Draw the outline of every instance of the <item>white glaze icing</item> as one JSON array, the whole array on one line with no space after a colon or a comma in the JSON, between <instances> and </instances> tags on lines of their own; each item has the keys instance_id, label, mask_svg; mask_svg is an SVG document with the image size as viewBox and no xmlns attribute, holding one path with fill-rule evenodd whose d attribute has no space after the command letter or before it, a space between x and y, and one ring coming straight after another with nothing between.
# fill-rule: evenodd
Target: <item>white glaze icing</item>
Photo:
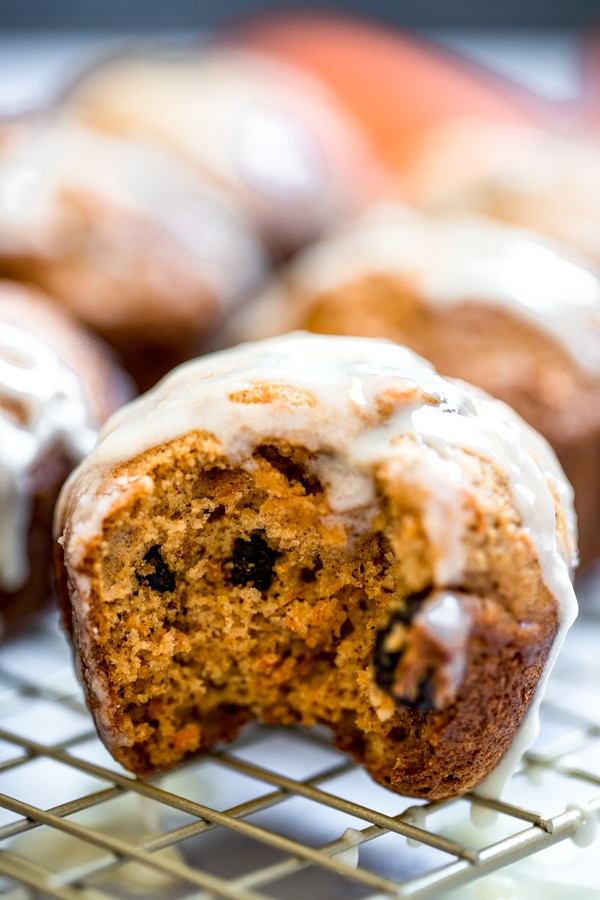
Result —
<instances>
[{"instance_id":1,"label":"white glaze icing","mask_svg":"<svg viewBox=\"0 0 600 900\"><path fill-rule=\"evenodd\" d=\"M81 244L81 230L91 228L71 209L72 195L95 196L101 204L108 203L160 226L166 239L179 247L197 264L199 276L212 286L223 305L230 305L255 288L262 280L266 267L266 257L248 225L221 192L186 167L149 146L81 127L67 117L59 117L52 121L18 132L5 149L0 160L0 252L32 253L51 258L69 254ZM90 250L90 263L120 272L126 266L127 246L123 247L123 258L102 259L102 242L100 234Z\"/></svg>"},{"instance_id":2,"label":"white glaze icing","mask_svg":"<svg viewBox=\"0 0 600 900\"><path fill-rule=\"evenodd\" d=\"M455 305L469 300L506 309L547 333L569 353L575 363L595 375L600 374L600 276L585 265L569 257L567 251L551 244L537 234L499 223L489 218L468 213L431 218L400 204L387 203L375 206L328 238L303 253L286 271L285 281L290 294L286 299L286 289L273 286L250 314L258 329L266 327L270 333L293 327L321 293L339 289L364 275L380 273L398 275L431 306ZM250 337L255 332L250 321Z\"/></svg>"},{"instance_id":3,"label":"white glaze icing","mask_svg":"<svg viewBox=\"0 0 600 900\"><path fill-rule=\"evenodd\" d=\"M461 602L460 596L451 591L440 591L433 594L417 613L415 620L421 623L439 646L444 647L447 653L447 661L442 665L443 687L446 696L454 699L463 680L465 671L467 646L471 628L471 618L467 610Z\"/></svg>"},{"instance_id":4,"label":"white glaze icing","mask_svg":"<svg viewBox=\"0 0 600 900\"><path fill-rule=\"evenodd\" d=\"M27 543L31 506L29 472L47 449L58 446L65 451L74 464L93 448L97 434L84 393L80 377L62 361L52 346L18 326L5 322L0 326L0 589L13 592L23 585L29 573ZM14 416L10 411L11 407L17 411Z\"/></svg>"},{"instance_id":5,"label":"white glaze icing","mask_svg":"<svg viewBox=\"0 0 600 900\"><path fill-rule=\"evenodd\" d=\"M597 838L599 830L600 818L597 812L589 804L584 801L571 803L567 807L567 812L573 811L579 813L580 818L574 833L572 839L576 846L583 848L592 845Z\"/></svg>"},{"instance_id":6,"label":"white glaze icing","mask_svg":"<svg viewBox=\"0 0 600 900\"><path fill-rule=\"evenodd\" d=\"M179 366L150 392L115 413L103 428L98 446L71 477L62 492L57 514L57 531L61 530L69 509L69 529L63 537L66 555L75 567L91 535L99 534L114 491L128 491L126 481L107 490L102 481L115 464L196 429L212 433L233 463L244 464L256 446L266 439L297 441L319 455L319 468L334 516L374 516L377 506L373 471L380 471L384 480L402 477L418 487L424 495L424 526L436 550L435 575L440 582L460 578L462 556L458 551L467 521L465 502L471 490L456 455L465 449L496 463L505 474L523 527L537 552L543 578L560 607L561 633L554 646L554 655L577 610L570 574L575 558L576 529L569 486L548 444L504 405L460 382L441 378L426 361L393 342L363 338L331 337L294 333L273 339L239 346ZM241 393L267 385L293 389L297 402L290 404L272 395L271 402L238 402ZM569 551L560 550L555 533L555 509L552 491L559 496L568 524ZM379 397L397 389L409 396L386 418L372 418ZM80 585L82 610L86 609L85 585ZM399 450L398 440L407 435L413 438ZM445 619L450 613L444 606L439 613Z\"/></svg>"}]
</instances>

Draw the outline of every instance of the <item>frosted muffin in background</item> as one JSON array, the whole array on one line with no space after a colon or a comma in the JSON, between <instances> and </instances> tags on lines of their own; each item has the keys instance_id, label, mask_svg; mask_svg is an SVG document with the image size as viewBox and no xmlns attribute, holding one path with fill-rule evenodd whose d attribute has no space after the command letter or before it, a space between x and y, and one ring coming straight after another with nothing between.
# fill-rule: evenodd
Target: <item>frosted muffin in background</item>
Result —
<instances>
[{"instance_id":1,"label":"frosted muffin in background","mask_svg":"<svg viewBox=\"0 0 600 900\"><path fill-rule=\"evenodd\" d=\"M61 112L17 124L0 154L0 275L38 284L117 350L124 364L142 389L156 382L172 366L197 354L216 326L262 282L268 269L266 254L245 218L223 193L180 162L151 146L84 127Z\"/></svg>"},{"instance_id":2,"label":"frosted muffin in background","mask_svg":"<svg viewBox=\"0 0 600 900\"><path fill-rule=\"evenodd\" d=\"M187 50L133 50L108 60L80 80L66 100L67 108L77 119L114 134L139 138L157 145L214 181L242 208L275 257L289 254L314 239L358 208L381 187L382 173L371 152L368 138L325 86L298 67L257 51L228 44L226 33L213 42Z\"/></svg>"},{"instance_id":3,"label":"frosted muffin in background","mask_svg":"<svg viewBox=\"0 0 600 900\"><path fill-rule=\"evenodd\" d=\"M577 131L563 132L529 128L508 127L481 122L475 119L456 119L435 130L421 146L419 155L406 175L406 194L416 205L433 212L473 211L495 217L503 221L535 230L572 248L598 268L600 264L600 133Z\"/></svg>"}]
</instances>

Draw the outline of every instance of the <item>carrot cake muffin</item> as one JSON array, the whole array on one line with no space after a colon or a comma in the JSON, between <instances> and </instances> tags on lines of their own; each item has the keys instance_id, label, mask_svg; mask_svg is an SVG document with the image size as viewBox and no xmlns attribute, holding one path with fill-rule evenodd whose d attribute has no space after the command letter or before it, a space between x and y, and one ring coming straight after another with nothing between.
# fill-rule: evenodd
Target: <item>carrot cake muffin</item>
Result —
<instances>
[{"instance_id":1,"label":"carrot cake muffin","mask_svg":"<svg viewBox=\"0 0 600 900\"><path fill-rule=\"evenodd\" d=\"M533 725L542 683L576 609L570 576L575 557L575 529L570 489L548 444L505 406L463 383L442 379L427 362L392 341L296 334L222 351L181 366L151 391L110 418L98 445L64 487L56 515L57 569L65 617L98 731L115 758L141 777L173 766L191 754L233 737L246 721L329 725L337 745L352 754L376 780L403 794L434 798L461 794L514 761Z\"/></svg>"}]
</instances>

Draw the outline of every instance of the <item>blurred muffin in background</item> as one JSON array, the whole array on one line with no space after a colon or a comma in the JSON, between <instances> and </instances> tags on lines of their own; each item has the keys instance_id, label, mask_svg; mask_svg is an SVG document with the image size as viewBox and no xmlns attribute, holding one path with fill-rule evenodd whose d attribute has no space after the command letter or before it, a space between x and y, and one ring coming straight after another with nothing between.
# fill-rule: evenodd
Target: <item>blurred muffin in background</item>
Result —
<instances>
[{"instance_id":1,"label":"blurred muffin in background","mask_svg":"<svg viewBox=\"0 0 600 900\"><path fill-rule=\"evenodd\" d=\"M3 281L0 285L0 635L11 630L45 605L52 597L52 521L55 502L61 485L71 470L94 446L98 429L108 415L133 396L133 386L116 365L109 349L48 297L36 289Z\"/></svg>"},{"instance_id":2,"label":"blurred muffin in background","mask_svg":"<svg viewBox=\"0 0 600 900\"><path fill-rule=\"evenodd\" d=\"M332 12L307 11L271 13L237 23L230 31L230 39L245 47L298 67L321 82L362 128L379 160L397 177L417 159L423 139L442 124L458 115L471 115L485 123L526 126L542 113L539 101L506 80L429 40L369 19Z\"/></svg>"},{"instance_id":3,"label":"blurred muffin in background","mask_svg":"<svg viewBox=\"0 0 600 900\"><path fill-rule=\"evenodd\" d=\"M472 210L532 229L560 241L586 256L596 267L600 267L600 133L563 133L531 128L512 128L490 125L474 119L456 119L435 130L424 143L406 181L407 196L416 204L431 211Z\"/></svg>"},{"instance_id":4,"label":"blurred muffin in background","mask_svg":"<svg viewBox=\"0 0 600 900\"><path fill-rule=\"evenodd\" d=\"M228 313L260 284L268 268L265 253L247 221L224 194L176 160L144 144L89 129L58 113L49 118L18 124L0 156L0 275L37 283L114 347L141 389L147 388L174 365L200 352L203 343Z\"/></svg>"},{"instance_id":5,"label":"blurred muffin in background","mask_svg":"<svg viewBox=\"0 0 600 900\"><path fill-rule=\"evenodd\" d=\"M384 336L403 343L431 361L440 372L476 384L513 407L551 442L575 490L582 562L587 562L600 554L600 275L537 234L474 215L429 217L399 204L379 205L316 246L305 251L283 271L282 277L237 319L223 339L223 344L301 329L330 334Z\"/></svg>"},{"instance_id":6,"label":"blurred muffin in background","mask_svg":"<svg viewBox=\"0 0 600 900\"><path fill-rule=\"evenodd\" d=\"M215 182L241 206L276 259L295 251L353 212L380 188L382 175L371 154L365 136L326 88L298 68L264 54L218 42L193 49L134 50L107 61L80 80L66 102L72 114L84 122L113 133L151 140Z\"/></svg>"}]
</instances>

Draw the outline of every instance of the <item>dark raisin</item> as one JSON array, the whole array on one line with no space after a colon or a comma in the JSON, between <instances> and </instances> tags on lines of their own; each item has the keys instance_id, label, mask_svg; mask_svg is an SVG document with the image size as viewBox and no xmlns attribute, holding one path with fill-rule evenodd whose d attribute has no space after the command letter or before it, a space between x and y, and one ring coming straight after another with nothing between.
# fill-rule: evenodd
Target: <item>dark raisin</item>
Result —
<instances>
[{"instance_id":1,"label":"dark raisin","mask_svg":"<svg viewBox=\"0 0 600 900\"><path fill-rule=\"evenodd\" d=\"M307 567L303 567L300 572L301 580L305 583L310 583L316 581L317 577L313 569Z\"/></svg>"},{"instance_id":2,"label":"dark raisin","mask_svg":"<svg viewBox=\"0 0 600 900\"><path fill-rule=\"evenodd\" d=\"M224 505L218 505L215 509L211 511L207 519L208 523L213 523L220 520L224 517L226 511Z\"/></svg>"},{"instance_id":3,"label":"dark raisin","mask_svg":"<svg viewBox=\"0 0 600 900\"><path fill-rule=\"evenodd\" d=\"M435 671L430 667L418 684L417 693L415 698L400 697L394 696L397 705L406 707L421 712L427 712L436 709L435 698L435 692L436 690L434 680Z\"/></svg>"},{"instance_id":4,"label":"dark raisin","mask_svg":"<svg viewBox=\"0 0 600 900\"><path fill-rule=\"evenodd\" d=\"M136 573L137 580L141 584L149 586L153 590L155 590L161 593L174 591L175 587L175 574L164 561L161 553L159 545L153 545L147 552L144 557L144 562L148 563L154 569L150 573L142 575Z\"/></svg>"},{"instance_id":5,"label":"dark raisin","mask_svg":"<svg viewBox=\"0 0 600 900\"><path fill-rule=\"evenodd\" d=\"M409 627L414 617L424 601L431 591L431 586L406 597L402 608L393 612L387 624L376 631L373 655L373 666L377 685L383 690L391 694L396 669L403 653L403 649L396 650L391 652L386 649L389 635L398 625Z\"/></svg>"},{"instance_id":6,"label":"dark raisin","mask_svg":"<svg viewBox=\"0 0 600 900\"><path fill-rule=\"evenodd\" d=\"M425 600L433 589L431 585L422 590L408 595L405 599L403 608L395 611L393 618L395 622L400 622L405 625L409 626Z\"/></svg>"},{"instance_id":7,"label":"dark raisin","mask_svg":"<svg viewBox=\"0 0 600 900\"><path fill-rule=\"evenodd\" d=\"M303 567L300 571L300 576L303 582L308 583L316 581L318 573L323 569L323 564L320 558L316 557L311 567Z\"/></svg>"},{"instance_id":8,"label":"dark raisin","mask_svg":"<svg viewBox=\"0 0 600 900\"><path fill-rule=\"evenodd\" d=\"M258 590L267 591L271 584L274 576L273 571L277 553L269 546L261 535L257 533L252 535L249 540L238 538L234 541L232 563L232 583L239 586L252 585Z\"/></svg>"},{"instance_id":9,"label":"dark raisin","mask_svg":"<svg viewBox=\"0 0 600 900\"><path fill-rule=\"evenodd\" d=\"M377 629L376 634L372 661L373 665L376 683L381 690L390 693L394 682L394 674L403 652L402 650L390 652L386 649L387 640L390 632L398 622L404 623L400 617L394 614L386 627Z\"/></svg>"},{"instance_id":10,"label":"dark raisin","mask_svg":"<svg viewBox=\"0 0 600 900\"><path fill-rule=\"evenodd\" d=\"M340 631L340 637L343 639L349 636L355 631L355 627L352 621L347 617L342 624Z\"/></svg>"}]
</instances>

